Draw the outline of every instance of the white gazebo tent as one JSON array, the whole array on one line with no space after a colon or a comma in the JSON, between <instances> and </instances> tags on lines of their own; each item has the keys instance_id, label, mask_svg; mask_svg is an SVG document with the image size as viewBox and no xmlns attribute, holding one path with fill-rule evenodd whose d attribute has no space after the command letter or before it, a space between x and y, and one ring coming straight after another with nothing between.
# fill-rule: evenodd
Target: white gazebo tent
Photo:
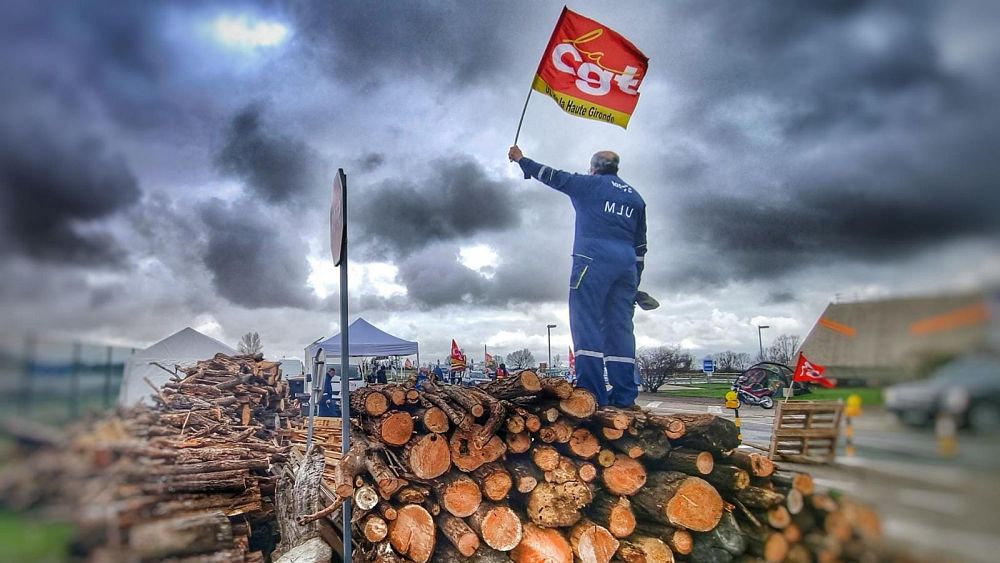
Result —
<instances>
[{"instance_id":1,"label":"white gazebo tent","mask_svg":"<svg viewBox=\"0 0 1000 563\"><path fill-rule=\"evenodd\" d=\"M223 343L188 327L133 355L126 360L117 404L127 407L143 402L149 402L148 398L155 392L145 381L147 377L157 389L170 379L177 366L186 367L194 365L197 361L209 359L219 352L236 356L237 351Z\"/></svg>"}]
</instances>

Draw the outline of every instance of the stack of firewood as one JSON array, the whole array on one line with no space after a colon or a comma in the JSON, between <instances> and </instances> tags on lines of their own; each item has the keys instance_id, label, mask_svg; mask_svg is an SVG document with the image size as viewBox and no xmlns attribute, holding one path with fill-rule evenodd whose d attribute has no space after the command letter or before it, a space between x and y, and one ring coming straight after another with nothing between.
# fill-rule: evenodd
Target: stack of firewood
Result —
<instances>
[{"instance_id":1,"label":"stack of firewood","mask_svg":"<svg viewBox=\"0 0 1000 563\"><path fill-rule=\"evenodd\" d=\"M741 558L764 561L865 560L878 556L879 520L868 509L814 492L809 475L779 470L765 456L738 451L738 430L734 423L718 416L694 414L659 415L640 411L597 407L593 395L559 378L540 378L528 369L507 379L467 388L434 383L368 386L352 394L353 424L350 449L334 470L333 488L338 499L322 511L300 518L302 523L331 514L344 499L353 498L355 531L367 561L437 561L606 562L614 558L630 563L679 560L723 562Z\"/></svg>"},{"instance_id":2,"label":"stack of firewood","mask_svg":"<svg viewBox=\"0 0 1000 563\"><path fill-rule=\"evenodd\" d=\"M271 465L287 459L290 419L298 416L297 406L289 403L286 383L280 379L278 364L250 356L231 357L220 354L186 370L154 393L154 407L141 406L69 431L71 439L59 449L43 451L23 464L27 468L56 459L53 477L64 483L51 497L36 499L45 504L66 506L79 531L73 547L79 557L95 561L156 560L192 557L200 561L262 561L275 545L274 500L277 478L270 474Z\"/></svg>"}]
</instances>

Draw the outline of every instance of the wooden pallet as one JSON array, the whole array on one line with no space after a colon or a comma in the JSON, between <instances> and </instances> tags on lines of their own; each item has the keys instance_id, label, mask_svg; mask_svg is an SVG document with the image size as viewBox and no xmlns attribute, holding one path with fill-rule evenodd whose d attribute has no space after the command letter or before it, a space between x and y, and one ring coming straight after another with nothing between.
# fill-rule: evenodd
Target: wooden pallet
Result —
<instances>
[{"instance_id":1,"label":"wooden pallet","mask_svg":"<svg viewBox=\"0 0 1000 563\"><path fill-rule=\"evenodd\" d=\"M843 401L790 401L777 403L769 451L769 457L773 460L782 460L799 463L829 463L834 460L840 429L843 407Z\"/></svg>"}]
</instances>

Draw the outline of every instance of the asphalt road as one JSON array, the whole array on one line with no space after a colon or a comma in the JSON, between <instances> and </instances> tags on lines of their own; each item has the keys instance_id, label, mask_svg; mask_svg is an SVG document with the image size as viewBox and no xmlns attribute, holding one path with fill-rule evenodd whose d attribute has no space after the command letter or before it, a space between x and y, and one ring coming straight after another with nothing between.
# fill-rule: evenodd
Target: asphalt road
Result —
<instances>
[{"instance_id":1,"label":"asphalt road","mask_svg":"<svg viewBox=\"0 0 1000 563\"><path fill-rule=\"evenodd\" d=\"M834 464L801 466L781 464L810 472L820 487L837 490L873 505L880 512L887 541L929 561L995 562L1000 560L1000 485L1000 436L959 435L956 456L949 458L942 457L932 430L906 428L881 409L869 408L855 422L856 455L845 458L842 447ZM642 406L663 413L677 412L712 413L733 419L732 411L719 408L721 402L709 399L666 397L662 395L642 394L637 402ZM743 440L768 445L773 423L773 411L754 407L740 409Z\"/></svg>"}]
</instances>

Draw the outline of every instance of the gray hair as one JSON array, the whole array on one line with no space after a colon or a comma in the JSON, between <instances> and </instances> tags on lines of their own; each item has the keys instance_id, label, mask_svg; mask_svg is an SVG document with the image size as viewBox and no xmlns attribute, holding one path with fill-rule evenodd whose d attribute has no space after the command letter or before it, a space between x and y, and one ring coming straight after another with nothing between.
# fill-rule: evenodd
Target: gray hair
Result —
<instances>
[{"instance_id":1,"label":"gray hair","mask_svg":"<svg viewBox=\"0 0 1000 563\"><path fill-rule=\"evenodd\" d=\"M596 174L616 174L618 171L620 160L619 156L615 153L610 151L601 151L594 154L591 159L590 164L591 170Z\"/></svg>"}]
</instances>

